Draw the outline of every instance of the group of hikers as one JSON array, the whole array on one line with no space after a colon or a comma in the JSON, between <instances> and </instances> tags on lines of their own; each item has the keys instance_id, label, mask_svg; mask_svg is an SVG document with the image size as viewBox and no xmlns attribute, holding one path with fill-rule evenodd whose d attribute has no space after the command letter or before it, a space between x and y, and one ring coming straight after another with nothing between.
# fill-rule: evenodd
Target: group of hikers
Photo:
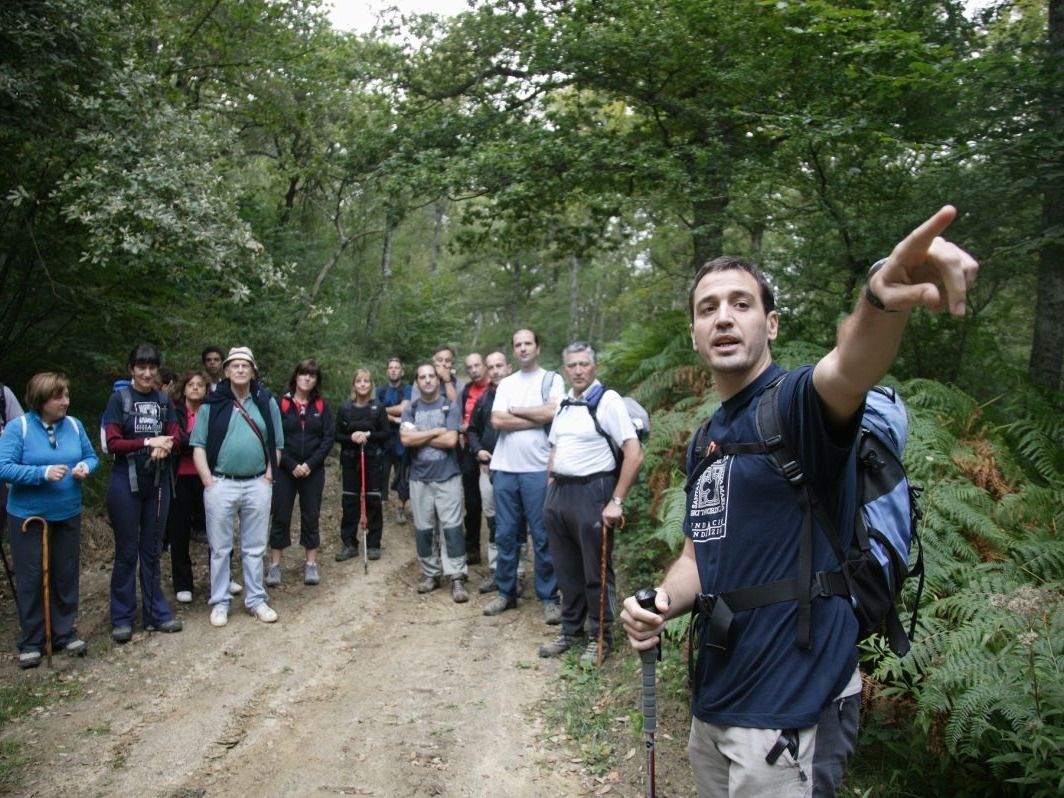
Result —
<instances>
[{"instance_id":1,"label":"group of hikers","mask_svg":"<svg viewBox=\"0 0 1064 798\"><path fill-rule=\"evenodd\" d=\"M564 347L562 377L539 366L540 343L534 331L520 328L512 335L513 372L503 351L465 357L466 383L458 380L449 346L416 367L414 385L403 385L404 364L393 359L380 392L368 371L359 370L336 420L321 397L321 371L312 359L297 364L280 403L258 383L255 358L245 346L203 358L210 375L186 375L177 386L177 407L157 386L159 352L142 345L130 354L131 385L112 396L103 420L107 450L116 460L107 500L116 539L111 606L114 639L129 640L135 609L134 577L139 563L145 629L180 631L159 588L159 523L167 515L177 600L191 600L192 581L178 581L187 536L202 503L211 555L210 622L222 627L238 585L229 578L235 523L239 517L246 608L264 622L276 621L264 587L279 584L294 498L300 497L305 583L316 584L323 462L335 439L340 441L343 484L342 560L357 556L360 512L367 514L366 557L380 557L383 495L390 483L408 492L424 594L448 581L454 602L468 602L468 567L480 560L481 516L488 522L490 576L478 590L496 594L482 610L488 616L513 610L522 592L518 569L527 533L533 553L534 588L547 624L561 625L557 638L540 649L541 657L559 656L587 636L581 662L594 665L608 654L614 617L613 534L622 527L625 501L643 458L626 402L596 380L596 352L584 341ZM861 691L853 594L802 581L806 572L832 577L840 567L826 527L833 525L845 551L854 535L858 488L854 466L866 394L889 370L914 307L963 315L978 263L942 236L957 212L945 205L872 266L856 307L838 329L836 347L817 363L786 372L773 362L770 347L780 324L772 286L754 262L721 257L702 265L689 291L690 339L723 402L688 447L684 549L649 600L627 597L619 618L632 648L647 653L658 645L666 621L693 612L692 720L688 748L699 796L835 795L856 743ZM100 463L82 424L66 416L70 388L62 375L33 376L24 392L29 411L19 419L13 395L5 388L7 426L0 441L0 482L10 482L7 529L18 581L21 666L37 665L42 645L41 534L32 532L34 518L51 532L52 642L73 655L85 652L75 633L80 484ZM769 415L796 459L779 466L772 446L758 439ZM795 497L798 480L809 482L808 496L830 497L814 512ZM173 505L162 465L179 455ZM267 542L271 560L263 581Z\"/></svg>"},{"instance_id":2,"label":"group of hikers","mask_svg":"<svg viewBox=\"0 0 1064 798\"><path fill-rule=\"evenodd\" d=\"M381 558L384 508L390 486L397 495L396 521L404 525L410 509L421 575L417 591L426 594L447 583L455 603L468 602L469 566L481 563L482 519L488 527L487 555L490 574L477 591L497 594L483 609L487 616L514 609L521 594L525 543L531 539L534 586L547 624L563 626L557 639L539 650L542 656L558 656L575 644L590 613L592 638L583 659L597 665L607 653L616 602L611 565L603 611L599 598L601 531L616 523L643 455L619 395L607 391L592 413L565 412L552 424L564 391L562 376L539 367L539 341L531 329L513 334L514 371L504 351L465 357L466 380L457 377L453 347L441 345L407 384L402 360L388 360L385 383L377 388L370 369L355 370L348 399L334 412L322 393L322 369L313 358L298 362L279 398L260 383L257 361L249 347L205 348L201 367L178 376L162 369L159 349L142 343L127 356L128 378L116 382L101 419L100 446L114 461L105 501L116 544L110 589L111 637L119 644L133 639L139 582L142 629L173 634L182 630L162 586L161 551L169 551L174 599L186 604L194 600L191 541L204 534L209 548L208 618L213 626L226 626L233 597L242 593L246 611L266 624L278 620L266 590L283 584L283 551L291 546L294 503L299 499L303 584L319 585L320 522L327 456L338 441L342 489L338 563L363 555L368 561ZM62 373L48 372L32 376L25 393L28 413L5 386L5 431L0 440L0 482L11 484L5 505L20 623L19 665L36 668L45 648L83 656L87 645L76 635L81 499L80 484L100 463L84 424L67 415L70 383ZM564 350L565 370L578 397L590 387L597 367L592 346L578 341ZM239 549L243 579L231 577L231 560ZM620 446L628 456L624 463L612 453ZM592 497L599 509L587 515ZM45 546L50 569L44 577Z\"/></svg>"}]
</instances>

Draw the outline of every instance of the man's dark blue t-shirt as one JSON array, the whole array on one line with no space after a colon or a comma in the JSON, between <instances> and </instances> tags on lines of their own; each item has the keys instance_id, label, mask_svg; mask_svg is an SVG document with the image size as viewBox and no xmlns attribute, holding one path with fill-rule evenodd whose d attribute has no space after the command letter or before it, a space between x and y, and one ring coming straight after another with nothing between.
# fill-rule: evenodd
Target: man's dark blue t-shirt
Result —
<instances>
[{"instance_id":1,"label":"man's dark blue t-shirt","mask_svg":"<svg viewBox=\"0 0 1064 798\"><path fill-rule=\"evenodd\" d=\"M797 645L797 602L784 602L735 613L728 652L703 647L696 672L692 712L698 719L713 724L772 729L801 728L815 724L823 706L844 688L856 665L857 620L845 597L814 598L811 608L811 646L804 650ZM693 543L702 592L713 594L798 577L798 556L803 517L796 491L779 472L769 454L744 454L723 456L705 470L689 491L684 530ZM813 367L805 366L786 376L777 395L784 434L801 462L814 491L829 501L846 550L852 531L856 497L855 440L860 421L860 411L846 430L831 430L812 382ZM722 404L712 417L705 443L757 442L756 411L760 394L784 371L774 364L752 383ZM836 571L840 565L820 528L814 531L813 570Z\"/></svg>"}]
</instances>

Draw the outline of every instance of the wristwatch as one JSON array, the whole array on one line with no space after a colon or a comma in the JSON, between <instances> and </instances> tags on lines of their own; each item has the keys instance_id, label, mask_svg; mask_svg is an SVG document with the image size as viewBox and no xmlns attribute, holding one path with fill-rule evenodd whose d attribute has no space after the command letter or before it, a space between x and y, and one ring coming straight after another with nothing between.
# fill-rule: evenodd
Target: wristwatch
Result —
<instances>
[{"instance_id":1,"label":"wristwatch","mask_svg":"<svg viewBox=\"0 0 1064 798\"><path fill-rule=\"evenodd\" d=\"M623 508L624 503L622 499L616 496L611 497L611 502L618 506Z\"/></svg>"},{"instance_id":2,"label":"wristwatch","mask_svg":"<svg viewBox=\"0 0 1064 798\"><path fill-rule=\"evenodd\" d=\"M863 292L865 298L872 306L881 311L889 313L898 312L895 310L888 309L885 304L879 296L873 292L870 286L870 280L887 262L887 258L882 258L874 263L869 270Z\"/></svg>"}]
</instances>

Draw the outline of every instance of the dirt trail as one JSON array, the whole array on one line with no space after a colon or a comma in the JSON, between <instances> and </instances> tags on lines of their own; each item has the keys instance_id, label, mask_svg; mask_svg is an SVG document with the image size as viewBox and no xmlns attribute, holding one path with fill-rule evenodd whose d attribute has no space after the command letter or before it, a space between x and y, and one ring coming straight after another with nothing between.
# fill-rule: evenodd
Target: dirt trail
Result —
<instances>
[{"instance_id":1,"label":"dirt trail","mask_svg":"<svg viewBox=\"0 0 1064 798\"><path fill-rule=\"evenodd\" d=\"M567 751L547 741L539 704L549 693L560 663L536 657L537 646L552 636L536 600L523 601L518 611L487 619L480 613L487 599L476 594L484 567L471 569L472 601L454 605L446 588L420 597L414 587L418 577L410 526L386 525L384 556L364 576L362 560L334 563L336 517L323 516L322 585L303 586L299 547L287 551L283 587L269 591L280 622L266 626L242 612L242 602L234 601L228 627L211 628L201 592L192 605L173 605L186 627L177 635L135 633L132 643L118 647L109 642L106 603L109 560L84 567L79 630L91 645L88 658L76 661L57 656L54 678L81 682L83 696L14 721L0 732L0 741L18 741L20 754L31 759L10 790L22 796L101 796L360 795L383 796L573 796L593 792ZM198 588L206 584L206 546L194 543ZM17 671L12 658L4 665L4 683L44 676ZM168 558L163 556L169 597ZM5 612L4 631L13 631Z\"/></svg>"}]
</instances>

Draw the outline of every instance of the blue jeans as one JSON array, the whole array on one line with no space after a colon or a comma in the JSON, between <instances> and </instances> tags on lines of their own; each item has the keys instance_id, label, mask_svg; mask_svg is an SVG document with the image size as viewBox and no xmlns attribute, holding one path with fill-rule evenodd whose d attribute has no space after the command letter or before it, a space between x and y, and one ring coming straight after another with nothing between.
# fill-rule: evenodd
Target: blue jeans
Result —
<instances>
[{"instance_id":1,"label":"blue jeans","mask_svg":"<svg viewBox=\"0 0 1064 798\"><path fill-rule=\"evenodd\" d=\"M558 603L559 599L557 583L549 550L543 515L547 484L547 472L516 472L494 471L494 496L496 508L495 520L496 524L495 539L498 552L495 577L500 595L508 599L516 597L517 567L519 551L518 536L526 519L531 533L534 551L534 578L536 594L542 602Z\"/></svg>"},{"instance_id":2,"label":"blue jeans","mask_svg":"<svg viewBox=\"0 0 1064 798\"><path fill-rule=\"evenodd\" d=\"M268 538L268 527L272 497L272 487L263 477L241 480L215 477L213 486L204 490L207 536L211 551L210 566L210 595L209 604L229 606L230 560L234 542L235 521L239 516L241 547L245 585L245 605L250 612L267 601L263 578L263 560Z\"/></svg>"}]
</instances>

